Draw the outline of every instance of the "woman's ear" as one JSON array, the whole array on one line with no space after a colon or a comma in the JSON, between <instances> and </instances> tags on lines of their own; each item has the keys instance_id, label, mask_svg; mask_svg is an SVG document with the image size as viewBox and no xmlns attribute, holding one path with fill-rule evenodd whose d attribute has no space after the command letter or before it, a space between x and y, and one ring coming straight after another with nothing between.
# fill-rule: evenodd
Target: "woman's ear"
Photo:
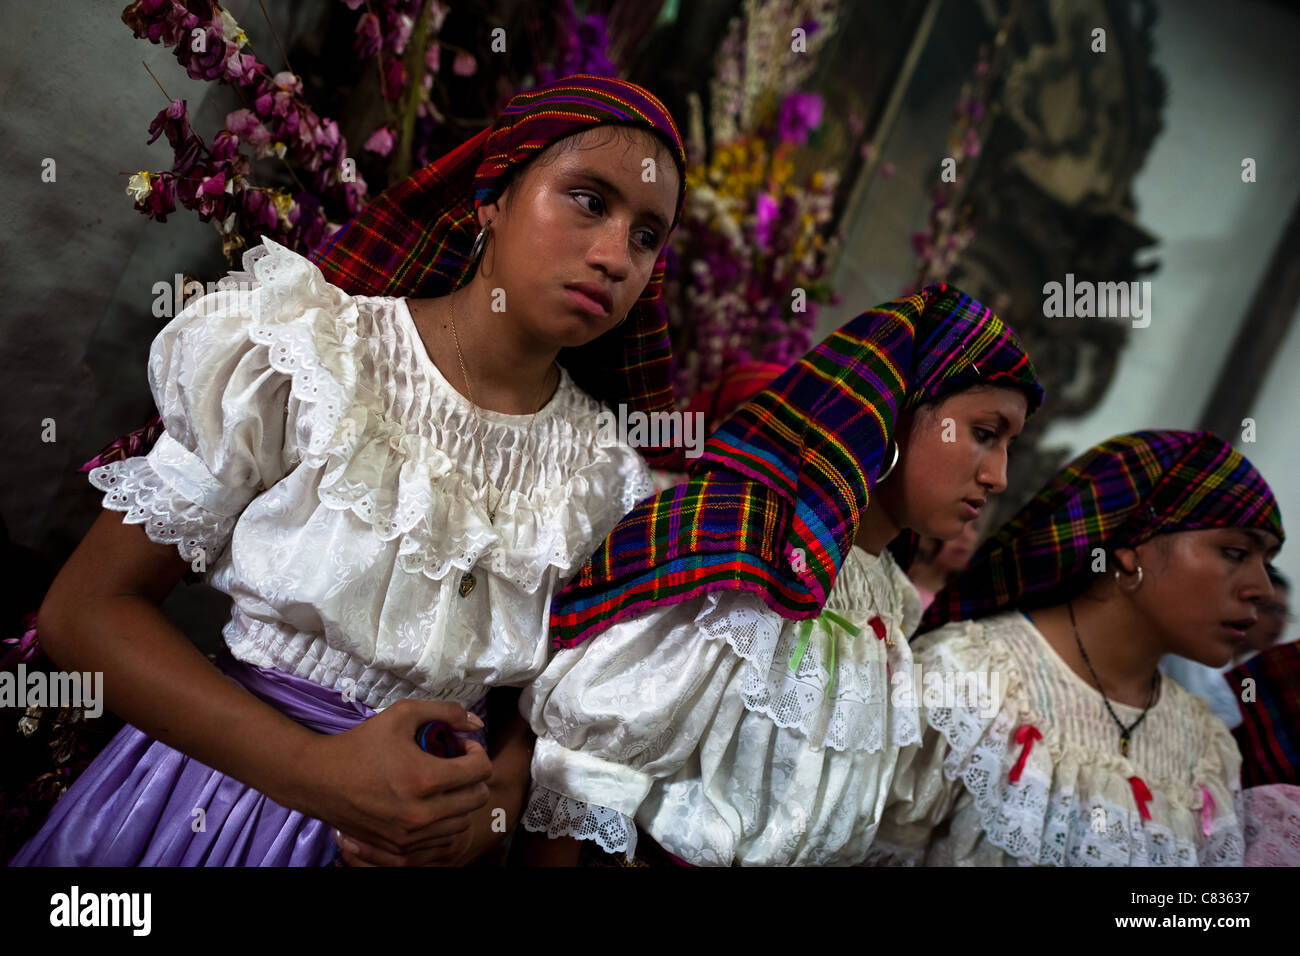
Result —
<instances>
[{"instance_id":1,"label":"woman's ear","mask_svg":"<svg viewBox=\"0 0 1300 956\"><path fill-rule=\"evenodd\" d=\"M1138 554L1136 550L1129 548L1118 548L1113 551L1113 560L1122 572L1127 575L1136 574L1140 563Z\"/></svg>"},{"instance_id":2,"label":"woman's ear","mask_svg":"<svg viewBox=\"0 0 1300 956\"><path fill-rule=\"evenodd\" d=\"M500 217L500 198L492 202L482 204L477 208L476 213L477 222L480 229L486 226L489 220L497 221Z\"/></svg>"}]
</instances>

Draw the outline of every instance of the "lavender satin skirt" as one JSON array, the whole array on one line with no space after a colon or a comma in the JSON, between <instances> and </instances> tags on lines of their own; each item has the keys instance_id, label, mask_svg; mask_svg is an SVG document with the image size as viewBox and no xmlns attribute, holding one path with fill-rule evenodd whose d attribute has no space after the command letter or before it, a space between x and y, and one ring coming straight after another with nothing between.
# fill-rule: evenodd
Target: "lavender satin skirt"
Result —
<instances>
[{"instance_id":1,"label":"lavender satin skirt","mask_svg":"<svg viewBox=\"0 0 1300 956\"><path fill-rule=\"evenodd\" d=\"M11 859L9 866L322 866L329 863L336 847L330 825L281 806L254 789L195 760L127 725L122 729L59 800L41 830ZM320 733L335 734L349 729L376 712L360 701L346 701L338 692L281 671L245 664L223 653L216 663L225 674L287 716ZM485 717L485 699L470 709ZM202 809L202 830L196 830L200 818L195 809ZM472 736L485 743L482 731Z\"/></svg>"}]
</instances>

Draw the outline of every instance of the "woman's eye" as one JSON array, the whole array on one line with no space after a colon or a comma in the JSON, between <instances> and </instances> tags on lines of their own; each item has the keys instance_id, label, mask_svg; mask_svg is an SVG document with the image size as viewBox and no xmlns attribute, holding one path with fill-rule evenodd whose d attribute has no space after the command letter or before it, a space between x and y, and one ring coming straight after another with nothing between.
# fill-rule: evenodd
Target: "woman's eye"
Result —
<instances>
[{"instance_id":1,"label":"woman's eye","mask_svg":"<svg viewBox=\"0 0 1300 956\"><path fill-rule=\"evenodd\" d=\"M648 250L653 250L656 248L658 239L656 234L652 231L648 230L637 230L638 240L642 248Z\"/></svg>"},{"instance_id":2,"label":"woman's eye","mask_svg":"<svg viewBox=\"0 0 1300 956\"><path fill-rule=\"evenodd\" d=\"M975 428L974 432L978 441L981 443L986 443L990 442L996 438L996 433L984 428Z\"/></svg>"},{"instance_id":3,"label":"woman's eye","mask_svg":"<svg viewBox=\"0 0 1300 956\"><path fill-rule=\"evenodd\" d=\"M1224 548L1223 553L1228 559L1238 563L1244 561L1247 553L1244 549Z\"/></svg>"},{"instance_id":4,"label":"woman's eye","mask_svg":"<svg viewBox=\"0 0 1300 956\"><path fill-rule=\"evenodd\" d=\"M590 213L600 213L603 209L603 202L599 196L593 193L587 192L576 192L572 194L583 206L586 211ZM587 205L592 202L594 205Z\"/></svg>"}]
</instances>

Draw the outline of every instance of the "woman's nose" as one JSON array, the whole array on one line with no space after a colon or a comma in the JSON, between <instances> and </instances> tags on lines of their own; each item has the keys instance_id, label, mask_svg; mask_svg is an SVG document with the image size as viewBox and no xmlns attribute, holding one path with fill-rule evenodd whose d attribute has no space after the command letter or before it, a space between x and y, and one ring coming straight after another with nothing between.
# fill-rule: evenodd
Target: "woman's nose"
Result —
<instances>
[{"instance_id":1,"label":"woman's nose","mask_svg":"<svg viewBox=\"0 0 1300 956\"><path fill-rule=\"evenodd\" d=\"M981 471L976 480L992 494L999 494L1006 490L1007 484L1007 455L1005 450L1000 450L990 456L986 456L981 463Z\"/></svg>"},{"instance_id":2,"label":"woman's nose","mask_svg":"<svg viewBox=\"0 0 1300 956\"><path fill-rule=\"evenodd\" d=\"M589 251L588 258L591 263L604 271L614 279L623 279L629 274L631 267L631 259L628 247L630 239L630 231L627 225L612 218L599 229Z\"/></svg>"}]
</instances>

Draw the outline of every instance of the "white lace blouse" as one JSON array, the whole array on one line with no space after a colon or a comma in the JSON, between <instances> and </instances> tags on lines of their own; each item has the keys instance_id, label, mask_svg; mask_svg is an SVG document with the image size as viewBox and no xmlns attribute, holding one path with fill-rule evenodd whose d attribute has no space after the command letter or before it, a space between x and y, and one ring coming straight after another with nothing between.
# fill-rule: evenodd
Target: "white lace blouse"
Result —
<instances>
[{"instance_id":1,"label":"white lace blouse","mask_svg":"<svg viewBox=\"0 0 1300 956\"><path fill-rule=\"evenodd\" d=\"M529 428L529 416L481 411L480 441L471 404L445 380L423 347L404 298L347 296L306 259L269 240L249 252L219 290L192 302L159 333L150 350L149 381L167 431L148 455L108 464L89 474L108 508L123 512L156 542L176 544L181 556L233 599L233 614L223 634L235 658L298 675L382 709L404 696L475 704L492 685L526 685L547 660L550 598L632 506L652 490L648 469L636 451L597 429L598 404L561 371L560 387ZM485 511L489 485L501 499L493 525ZM472 569L476 584L462 595L462 575Z\"/></svg>"},{"instance_id":2,"label":"white lace blouse","mask_svg":"<svg viewBox=\"0 0 1300 956\"><path fill-rule=\"evenodd\" d=\"M668 851L695 865L853 864L866 854L888 791L899 749L921 740L917 711L890 707L890 682L909 679L911 657L905 636L920 621L919 597L887 552L877 558L854 546L837 578L822 616L809 628L775 614L754 593L719 591L622 621L579 647L558 652L542 675L525 690L520 705L538 736L532 766L533 784L522 820L528 830L595 840L606 852L634 855L638 824ZM835 614L860 631L856 638L832 619ZM798 652L805 631L809 636L801 658Z\"/></svg>"},{"instance_id":3,"label":"white lace blouse","mask_svg":"<svg viewBox=\"0 0 1300 956\"><path fill-rule=\"evenodd\" d=\"M972 622L957 622L917 638L912 645L915 668L921 677L924 730L923 744L903 755L870 859L874 863L939 865L1178 866L1241 865L1244 847L1239 777L1241 758L1232 735L1204 701L1162 676L1158 700L1132 734L1129 758L1119 753L1119 733L1098 691L1073 672L1024 614L1011 612ZM1117 717L1128 727L1142 709L1112 702ZM982 686L988 695L976 700L968 690Z\"/></svg>"}]
</instances>

